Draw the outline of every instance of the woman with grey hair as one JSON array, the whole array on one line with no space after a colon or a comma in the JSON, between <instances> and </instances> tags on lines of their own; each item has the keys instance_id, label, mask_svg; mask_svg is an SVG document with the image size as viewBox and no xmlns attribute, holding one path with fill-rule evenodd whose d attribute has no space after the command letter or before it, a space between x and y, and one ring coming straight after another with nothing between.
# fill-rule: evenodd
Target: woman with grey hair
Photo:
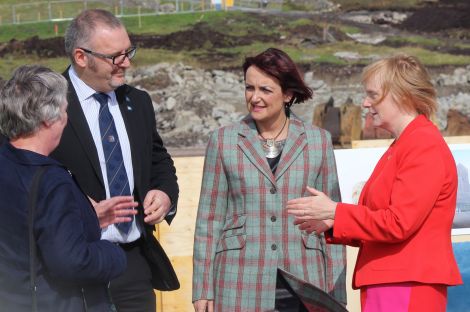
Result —
<instances>
[{"instance_id":1,"label":"woman with grey hair","mask_svg":"<svg viewBox=\"0 0 470 312\"><path fill-rule=\"evenodd\" d=\"M0 131L7 139L0 148L0 307L5 311L110 311L112 307L107 295L107 282L122 273L126 265L125 255L119 247L109 242L100 240L100 228L96 214L88 199L81 191L65 167L48 156L58 144L67 121L67 83L64 77L42 66L20 66L0 90ZM44 171L36 184L34 178L39 170ZM34 211L30 220L29 211Z\"/></svg>"}]
</instances>

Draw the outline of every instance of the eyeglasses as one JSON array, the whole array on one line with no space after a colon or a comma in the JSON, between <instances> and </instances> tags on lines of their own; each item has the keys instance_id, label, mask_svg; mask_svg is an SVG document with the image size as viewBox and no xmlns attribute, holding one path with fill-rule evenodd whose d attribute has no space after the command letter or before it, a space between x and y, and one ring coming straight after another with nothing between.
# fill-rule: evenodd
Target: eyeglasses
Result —
<instances>
[{"instance_id":1,"label":"eyeglasses","mask_svg":"<svg viewBox=\"0 0 470 312\"><path fill-rule=\"evenodd\" d=\"M124 53L119 54L115 55L109 55L103 54L79 47L77 48L82 50L86 53L102 58L110 59L114 65L117 65L123 63L126 57L130 60L135 56L137 47L133 46L132 46Z\"/></svg>"}]
</instances>

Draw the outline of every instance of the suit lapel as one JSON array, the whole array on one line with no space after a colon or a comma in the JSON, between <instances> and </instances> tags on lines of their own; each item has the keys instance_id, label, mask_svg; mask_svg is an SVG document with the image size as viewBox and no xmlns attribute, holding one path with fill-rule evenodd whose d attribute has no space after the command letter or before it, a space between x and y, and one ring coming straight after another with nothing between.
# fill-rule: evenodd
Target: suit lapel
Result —
<instances>
[{"instance_id":1,"label":"suit lapel","mask_svg":"<svg viewBox=\"0 0 470 312\"><path fill-rule=\"evenodd\" d=\"M63 75L67 80L69 84L68 93L68 109L67 107L68 115L68 123L71 129L75 132L78 139L88 157L91 164L96 173L99 178L102 185L104 185L103 179L98 156L94 141L84 114L82 109L77 95L70 80L67 69Z\"/></svg>"},{"instance_id":2,"label":"suit lapel","mask_svg":"<svg viewBox=\"0 0 470 312\"><path fill-rule=\"evenodd\" d=\"M291 117L290 121L289 126L288 136L279 161L279 165L276 171L276 181L280 178L293 162L304 149L307 143L306 137L305 130L300 120L296 119L295 117Z\"/></svg>"},{"instance_id":3,"label":"suit lapel","mask_svg":"<svg viewBox=\"0 0 470 312\"><path fill-rule=\"evenodd\" d=\"M269 166L267 162L265 154L257 134L258 133L254 122L249 115L241 122L241 128L239 132L240 140L238 141L238 145L243 152L247 157L257 168L260 172L264 175L275 185L275 179Z\"/></svg>"}]
</instances>

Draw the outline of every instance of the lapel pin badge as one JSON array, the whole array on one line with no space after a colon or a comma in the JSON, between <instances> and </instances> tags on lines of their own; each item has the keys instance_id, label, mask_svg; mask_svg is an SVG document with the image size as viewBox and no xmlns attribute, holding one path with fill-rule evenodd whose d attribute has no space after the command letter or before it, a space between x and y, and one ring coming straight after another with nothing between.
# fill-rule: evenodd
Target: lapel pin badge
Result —
<instances>
[{"instance_id":1,"label":"lapel pin badge","mask_svg":"<svg viewBox=\"0 0 470 312\"><path fill-rule=\"evenodd\" d=\"M130 104L130 100L128 96L125 96L125 100L127 104L127 109L128 111L132 111L133 110L131 105Z\"/></svg>"}]
</instances>

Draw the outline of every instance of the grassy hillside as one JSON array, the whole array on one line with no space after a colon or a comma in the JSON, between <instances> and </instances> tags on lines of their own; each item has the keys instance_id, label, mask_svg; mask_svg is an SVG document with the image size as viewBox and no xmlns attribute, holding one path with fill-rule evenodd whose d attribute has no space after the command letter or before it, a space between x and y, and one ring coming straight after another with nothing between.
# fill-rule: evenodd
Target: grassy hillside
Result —
<instances>
[{"instance_id":1,"label":"grassy hillside","mask_svg":"<svg viewBox=\"0 0 470 312\"><path fill-rule=\"evenodd\" d=\"M388 39L378 45L359 43L350 38L351 34L374 32L385 32L388 28L372 25L363 25L338 19L339 12L318 15L305 12L274 12L247 13L236 11L205 12L135 17L125 17L123 20L139 50L137 56L133 62L134 66L143 66L160 62L181 62L198 67L223 69L238 68L246 55L253 55L268 47L273 46L286 50L296 61L307 66L316 63L323 63L342 66L368 63L373 58L391 54L400 51L413 54L421 58L426 65L434 66L470 64L470 42L466 40L453 40L444 34L402 31L394 27L393 33L386 35ZM62 72L69 62L63 53L62 36L69 22L43 22L31 24L0 26L0 77L8 77L13 69L22 64L29 63L40 63ZM408 0L392 1L345 1L336 1L349 8L371 8L379 5L384 7L391 6L404 8L415 5L417 1ZM51 49L53 53L22 49L9 49L8 42L13 39L21 42L35 36L49 41L45 43L46 49ZM353 52L360 56L356 59L346 59L336 56L336 52ZM53 32L57 24L58 36ZM27 46L31 48L31 40Z\"/></svg>"}]
</instances>

